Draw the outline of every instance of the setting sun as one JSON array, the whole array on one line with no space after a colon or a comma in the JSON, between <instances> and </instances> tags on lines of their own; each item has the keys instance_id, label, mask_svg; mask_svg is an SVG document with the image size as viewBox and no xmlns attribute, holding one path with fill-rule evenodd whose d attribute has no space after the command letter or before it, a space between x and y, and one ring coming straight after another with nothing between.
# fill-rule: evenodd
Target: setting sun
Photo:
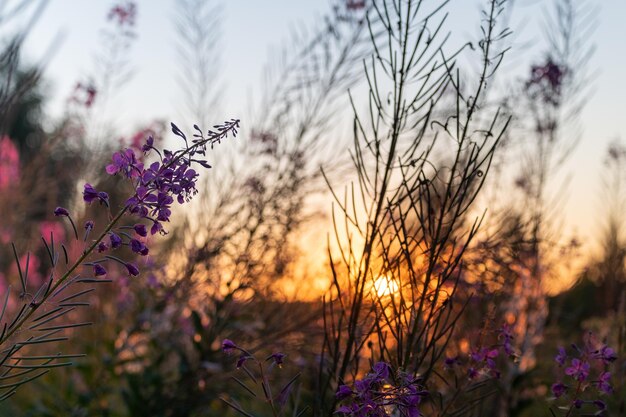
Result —
<instances>
[{"instance_id":1,"label":"setting sun","mask_svg":"<svg viewBox=\"0 0 626 417\"><path fill-rule=\"evenodd\" d=\"M399 285L395 279L391 279L386 276L381 276L375 280L373 285L373 289L378 297L384 297L393 294L397 293L399 289Z\"/></svg>"}]
</instances>

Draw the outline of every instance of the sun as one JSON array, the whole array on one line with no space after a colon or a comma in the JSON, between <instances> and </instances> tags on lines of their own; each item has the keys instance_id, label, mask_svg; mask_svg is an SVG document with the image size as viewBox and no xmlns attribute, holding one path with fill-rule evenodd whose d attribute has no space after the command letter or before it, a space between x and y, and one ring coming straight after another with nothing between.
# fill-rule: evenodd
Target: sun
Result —
<instances>
[{"instance_id":1,"label":"sun","mask_svg":"<svg viewBox=\"0 0 626 417\"><path fill-rule=\"evenodd\" d=\"M375 280L373 285L373 289L378 297L382 298L383 297L389 296L398 292L399 288L397 281L395 279L391 279L386 276L380 276Z\"/></svg>"}]
</instances>

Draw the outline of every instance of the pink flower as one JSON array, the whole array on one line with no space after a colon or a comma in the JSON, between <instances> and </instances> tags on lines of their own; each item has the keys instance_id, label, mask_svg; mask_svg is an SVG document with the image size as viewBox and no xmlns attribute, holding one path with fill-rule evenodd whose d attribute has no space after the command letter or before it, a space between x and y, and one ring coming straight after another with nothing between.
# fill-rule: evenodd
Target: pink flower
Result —
<instances>
[{"instance_id":1,"label":"pink flower","mask_svg":"<svg viewBox=\"0 0 626 417\"><path fill-rule=\"evenodd\" d=\"M19 179L20 166L19 163L19 153L13 141L7 136L3 136L0 140L0 190L4 190L15 184Z\"/></svg>"},{"instance_id":2,"label":"pink flower","mask_svg":"<svg viewBox=\"0 0 626 417\"><path fill-rule=\"evenodd\" d=\"M54 237L55 242L65 241L65 230L61 224L57 222L49 221L45 221L40 223L40 233L46 240L50 240L51 233Z\"/></svg>"}]
</instances>

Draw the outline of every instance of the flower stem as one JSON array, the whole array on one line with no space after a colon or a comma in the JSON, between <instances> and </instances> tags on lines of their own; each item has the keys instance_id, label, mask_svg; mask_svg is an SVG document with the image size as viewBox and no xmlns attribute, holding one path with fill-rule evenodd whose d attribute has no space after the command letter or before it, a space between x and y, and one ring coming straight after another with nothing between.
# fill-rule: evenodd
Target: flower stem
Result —
<instances>
[{"instance_id":1,"label":"flower stem","mask_svg":"<svg viewBox=\"0 0 626 417\"><path fill-rule=\"evenodd\" d=\"M32 315L42 305L54 294L56 289L66 281L94 250L101 241L105 238L108 233L120 219L129 207L125 205L107 225L98 237L83 253L61 277L50 288L43 297L40 302L30 304L30 308L28 312L13 324L0 340L0 346L2 346L11 336L15 334Z\"/></svg>"}]
</instances>

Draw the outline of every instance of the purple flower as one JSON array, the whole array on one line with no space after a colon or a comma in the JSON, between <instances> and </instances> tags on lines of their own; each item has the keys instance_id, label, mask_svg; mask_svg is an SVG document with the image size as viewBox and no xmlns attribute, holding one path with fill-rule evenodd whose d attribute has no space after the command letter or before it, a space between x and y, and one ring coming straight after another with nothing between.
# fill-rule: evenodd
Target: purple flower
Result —
<instances>
[{"instance_id":1,"label":"purple flower","mask_svg":"<svg viewBox=\"0 0 626 417\"><path fill-rule=\"evenodd\" d=\"M102 265L98 264L94 264L94 275L97 276L101 276L106 275L107 271L106 270Z\"/></svg>"},{"instance_id":2,"label":"purple flower","mask_svg":"<svg viewBox=\"0 0 626 417\"><path fill-rule=\"evenodd\" d=\"M154 140L153 136L148 136L148 137L145 144L142 147L142 151L145 153L149 152L153 147L154 141Z\"/></svg>"},{"instance_id":3,"label":"purple flower","mask_svg":"<svg viewBox=\"0 0 626 417\"><path fill-rule=\"evenodd\" d=\"M617 357L613 349L605 345L601 348L601 349L595 352L594 353L593 357L602 360L605 364L609 364L617 359Z\"/></svg>"},{"instance_id":4,"label":"purple flower","mask_svg":"<svg viewBox=\"0 0 626 417\"><path fill-rule=\"evenodd\" d=\"M611 394L613 391L613 389L610 383L611 373L607 371L601 373L597 382L597 386L599 390L607 394Z\"/></svg>"},{"instance_id":5,"label":"purple flower","mask_svg":"<svg viewBox=\"0 0 626 417\"><path fill-rule=\"evenodd\" d=\"M97 251L100 253L107 251L109 248L108 244L106 242L102 241L98 243Z\"/></svg>"},{"instance_id":6,"label":"purple flower","mask_svg":"<svg viewBox=\"0 0 626 417\"><path fill-rule=\"evenodd\" d=\"M513 335L510 326L505 322L499 330L499 338L503 339L502 345L506 354L510 356L514 355L514 350L512 345Z\"/></svg>"},{"instance_id":7,"label":"purple flower","mask_svg":"<svg viewBox=\"0 0 626 417\"><path fill-rule=\"evenodd\" d=\"M555 356L555 360L560 366L564 366L565 363L567 358L567 354L564 348L562 347L558 347L558 353L556 357Z\"/></svg>"},{"instance_id":8,"label":"purple flower","mask_svg":"<svg viewBox=\"0 0 626 417\"><path fill-rule=\"evenodd\" d=\"M593 403L600 411L602 411L606 410L606 403L600 400L594 400Z\"/></svg>"},{"instance_id":9,"label":"purple flower","mask_svg":"<svg viewBox=\"0 0 626 417\"><path fill-rule=\"evenodd\" d=\"M69 216L69 211L66 209L62 207L57 207L54 211L54 215L57 216Z\"/></svg>"},{"instance_id":10,"label":"purple flower","mask_svg":"<svg viewBox=\"0 0 626 417\"><path fill-rule=\"evenodd\" d=\"M376 379L380 380L389 378L389 366L387 363L383 362L378 362L373 366L373 370L375 374Z\"/></svg>"},{"instance_id":11,"label":"purple flower","mask_svg":"<svg viewBox=\"0 0 626 417\"><path fill-rule=\"evenodd\" d=\"M85 230L89 231L93 230L94 226L94 222L91 220L87 220L89 221L86 221L84 226Z\"/></svg>"},{"instance_id":12,"label":"purple flower","mask_svg":"<svg viewBox=\"0 0 626 417\"><path fill-rule=\"evenodd\" d=\"M340 385L337 390L335 394L336 398L340 401L352 395L353 393L352 389L346 385Z\"/></svg>"},{"instance_id":13,"label":"purple flower","mask_svg":"<svg viewBox=\"0 0 626 417\"><path fill-rule=\"evenodd\" d=\"M125 263L125 267L126 267L129 274L133 276L138 276L139 274L139 270L136 265L135 265L131 263Z\"/></svg>"},{"instance_id":14,"label":"purple flower","mask_svg":"<svg viewBox=\"0 0 626 417\"><path fill-rule=\"evenodd\" d=\"M416 379L405 373L399 372L399 381L389 378L391 371L390 365L384 362L378 362L373 367L372 371L360 379L355 381L353 389L346 385L340 385L335 394L338 401L349 401L349 404L344 404L337 408L337 413L342 413L354 417L363 417L367 416L378 417L388 416L390 407L398 411L400 416L417 417L423 416L418 407L425 396L429 395L419 383L420 379Z\"/></svg>"},{"instance_id":15,"label":"purple flower","mask_svg":"<svg viewBox=\"0 0 626 417\"><path fill-rule=\"evenodd\" d=\"M148 253L148 248L141 242L136 239L131 239L129 244L130 244L131 249L133 252L141 254L142 256L146 256Z\"/></svg>"},{"instance_id":16,"label":"purple flower","mask_svg":"<svg viewBox=\"0 0 626 417\"><path fill-rule=\"evenodd\" d=\"M241 368L248 359L250 359L252 358L248 355L244 353L242 353L239 357L236 364L236 368Z\"/></svg>"},{"instance_id":17,"label":"purple flower","mask_svg":"<svg viewBox=\"0 0 626 417\"><path fill-rule=\"evenodd\" d=\"M232 340L228 339L224 339L222 342L222 351L225 353L230 353L234 350L238 349L238 347Z\"/></svg>"},{"instance_id":18,"label":"purple flower","mask_svg":"<svg viewBox=\"0 0 626 417\"><path fill-rule=\"evenodd\" d=\"M108 206L109 204L109 198L107 193L103 192L98 192L91 184L87 183L84 186L83 197L84 201L90 204L97 199L102 203Z\"/></svg>"},{"instance_id":19,"label":"purple flower","mask_svg":"<svg viewBox=\"0 0 626 417\"><path fill-rule=\"evenodd\" d=\"M276 365L281 366L283 363L284 359L286 356L284 353L278 352L273 354L268 358L272 360Z\"/></svg>"},{"instance_id":20,"label":"purple flower","mask_svg":"<svg viewBox=\"0 0 626 417\"><path fill-rule=\"evenodd\" d=\"M460 364L458 356L454 356L456 357L445 357L444 362L444 366L449 369L453 368L454 366Z\"/></svg>"},{"instance_id":21,"label":"purple flower","mask_svg":"<svg viewBox=\"0 0 626 417\"><path fill-rule=\"evenodd\" d=\"M565 374L571 376L577 380L582 381L586 380L589 375L590 368L590 364L586 361L582 361L579 359L575 358L571 360L571 365L565 369Z\"/></svg>"},{"instance_id":22,"label":"purple flower","mask_svg":"<svg viewBox=\"0 0 626 417\"><path fill-rule=\"evenodd\" d=\"M152 226L150 231L151 235L155 235L155 234L160 232L163 233L163 228L160 222L154 221L153 226Z\"/></svg>"},{"instance_id":23,"label":"purple flower","mask_svg":"<svg viewBox=\"0 0 626 417\"><path fill-rule=\"evenodd\" d=\"M121 237L118 235L112 232L111 232L109 237L110 237L111 248L115 249L121 246L123 242Z\"/></svg>"},{"instance_id":24,"label":"purple flower","mask_svg":"<svg viewBox=\"0 0 626 417\"><path fill-rule=\"evenodd\" d=\"M499 355L499 350L496 348L487 351L485 355L485 361L487 365L491 370L495 370L496 368L496 364L495 360Z\"/></svg>"},{"instance_id":25,"label":"purple flower","mask_svg":"<svg viewBox=\"0 0 626 417\"><path fill-rule=\"evenodd\" d=\"M553 384L551 388L551 390L553 394L556 398L560 398L567 390L567 386L560 382L556 382L558 383Z\"/></svg>"},{"instance_id":26,"label":"purple flower","mask_svg":"<svg viewBox=\"0 0 626 417\"><path fill-rule=\"evenodd\" d=\"M146 226L143 224L135 224L133 227L134 230L136 234L142 237L146 237L148 232Z\"/></svg>"},{"instance_id":27,"label":"purple flower","mask_svg":"<svg viewBox=\"0 0 626 417\"><path fill-rule=\"evenodd\" d=\"M125 149L127 150L114 153L112 157L112 164L106 166L106 172L111 175L115 175L119 172L123 173L128 178L135 178L139 177L143 170L143 164L137 161L136 157L132 149Z\"/></svg>"}]
</instances>

